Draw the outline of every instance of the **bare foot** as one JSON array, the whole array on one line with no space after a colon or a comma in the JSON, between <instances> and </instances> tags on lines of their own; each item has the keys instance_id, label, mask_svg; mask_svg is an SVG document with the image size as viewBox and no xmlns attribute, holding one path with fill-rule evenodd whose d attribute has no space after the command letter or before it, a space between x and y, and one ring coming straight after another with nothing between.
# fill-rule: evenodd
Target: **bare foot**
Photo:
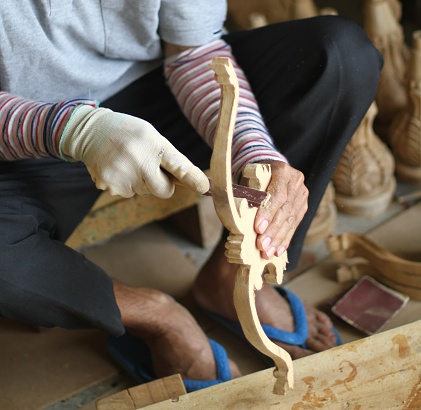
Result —
<instances>
[{"instance_id":1,"label":"bare foot","mask_svg":"<svg viewBox=\"0 0 421 410\"><path fill-rule=\"evenodd\" d=\"M155 374L158 378L178 373L185 379L206 380L216 379L216 367L211 347L204 333L195 320L188 311L169 296L157 290L142 288L131 288L114 281L114 290L124 325L129 332L145 341L151 351ZM229 360L232 378L239 377L240 373L235 363Z\"/></svg>"},{"instance_id":2,"label":"bare foot","mask_svg":"<svg viewBox=\"0 0 421 410\"><path fill-rule=\"evenodd\" d=\"M212 255L200 272L193 288L193 294L198 304L202 307L232 320L238 320L233 301L233 293L235 278L236 265L227 263L224 254L224 244L220 242ZM305 306L309 333L306 343L308 350L299 347L277 342L276 343L283 348L295 359L328 349L336 345L336 337L332 330L332 324L328 316L310 306ZM256 292L256 305L260 322L286 331L294 331L294 324L292 314L288 303L271 285L264 285L262 289Z\"/></svg>"}]
</instances>

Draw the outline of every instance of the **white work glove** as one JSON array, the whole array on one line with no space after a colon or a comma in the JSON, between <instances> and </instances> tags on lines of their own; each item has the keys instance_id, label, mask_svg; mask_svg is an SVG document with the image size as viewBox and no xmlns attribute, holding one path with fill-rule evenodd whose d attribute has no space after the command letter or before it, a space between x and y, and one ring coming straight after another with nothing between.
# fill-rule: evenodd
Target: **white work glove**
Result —
<instances>
[{"instance_id":1,"label":"white work glove","mask_svg":"<svg viewBox=\"0 0 421 410\"><path fill-rule=\"evenodd\" d=\"M149 123L136 117L114 112L104 108L94 108L90 106L81 106L76 108L67 124L60 141L60 152L62 157L69 161L83 161L98 189L109 190L112 195L117 195L128 198L136 193L142 195L152 194L161 198L169 198L174 192L175 187L163 170L168 172L194 191L200 193L206 192L209 188L208 178L199 168L195 166L182 154Z\"/></svg>"}]
</instances>

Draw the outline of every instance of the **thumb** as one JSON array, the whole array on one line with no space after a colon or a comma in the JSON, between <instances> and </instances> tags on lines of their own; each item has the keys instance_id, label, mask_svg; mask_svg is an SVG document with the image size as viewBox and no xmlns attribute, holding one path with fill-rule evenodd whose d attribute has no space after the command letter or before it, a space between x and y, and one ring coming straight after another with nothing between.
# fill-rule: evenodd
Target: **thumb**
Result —
<instances>
[{"instance_id":1,"label":"thumb","mask_svg":"<svg viewBox=\"0 0 421 410\"><path fill-rule=\"evenodd\" d=\"M203 171L192 163L187 157L182 154L170 143L166 141L165 148L161 162L161 167L173 175L186 186L195 192L202 194L208 191L210 187L208 178Z\"/></svg>"}]
</instances>

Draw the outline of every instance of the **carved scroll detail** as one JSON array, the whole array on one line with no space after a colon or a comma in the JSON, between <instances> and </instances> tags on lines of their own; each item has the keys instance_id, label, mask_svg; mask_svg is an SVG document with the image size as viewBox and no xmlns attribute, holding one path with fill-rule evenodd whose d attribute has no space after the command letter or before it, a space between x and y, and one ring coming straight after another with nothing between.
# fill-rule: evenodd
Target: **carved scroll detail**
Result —
<instances>
[{"instance_id":1,"label":"carved scroll detail","mask_svg":"<svg viewBox=\"0 0 421 410\"><path fill-rule=\"evenodd\" d=\"M215 77L221 88L221 100L213 153L211 161L211 188L216 212L224 225L230 232L226 245L226 255L229 262L238 264L234 294L234 301L238 316L244 332L248 340L260 351L274 360L276 367L274 373L276 379L273 391L276 394L285 394L286 390L293 387L293 375L292 360L288 353L270 340L264 332L257 315L254 291L262 287L263 281L281 284L287 260L286 252L280 257L273 257L269 260L264 260L256 246L256 234L253 227L257 208L250 208L246 200L235 198L232 191L231 150L233 130L237 113L238 97L238 81L230 60L226 58L214 58L211 65L215 73ZM262 190L266 189L271 176L269 165L254 164L245 168L244 176L250 180L249 186Z\"/></svg>"}]
</instances>

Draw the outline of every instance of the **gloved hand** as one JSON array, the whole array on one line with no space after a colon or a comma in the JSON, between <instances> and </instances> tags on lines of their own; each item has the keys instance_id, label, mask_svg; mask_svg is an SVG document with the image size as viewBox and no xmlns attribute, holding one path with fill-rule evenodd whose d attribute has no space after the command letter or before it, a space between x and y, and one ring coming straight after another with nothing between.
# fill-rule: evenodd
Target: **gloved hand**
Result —
<instances>
[{"instance_id":1,"label":"gloved hand","mask_svg":"<svg viewBox=\"0 0 421 410\"><path fill-rule=\"evenodd\" d=\"M76 108L68 122L60 140L60 153L63 158L69 161L83 161L98 189L109 190L112 195L119 195L127 198L132 196L136 193L142 195L152 194L158 197L167 198L173 194L175 187L163 170L168 171L184 184L196 192L203 193L209 189L208 179L202 171L194 165L167 140L150 123L135 117L115 112L104 108L94 108L90 106L81 106Z\"/></svg>"}]
</instances>

